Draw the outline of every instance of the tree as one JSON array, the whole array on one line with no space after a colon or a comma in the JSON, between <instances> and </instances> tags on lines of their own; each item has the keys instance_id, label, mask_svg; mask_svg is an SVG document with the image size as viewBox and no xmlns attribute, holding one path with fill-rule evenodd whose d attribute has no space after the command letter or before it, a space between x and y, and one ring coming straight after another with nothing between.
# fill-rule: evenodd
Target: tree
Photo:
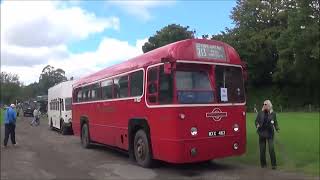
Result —
<instances>
[{"instance_id":1,"label":"tree","mask_svg":"<svg viewBox=\"0 0 320 180\"><path fill-rule=\"evenodd\" d=\"M21 93L20 88L21 84L19 80L19 76L18 75L5 72L1 72L1 99L2 103L8 104L16 102L15 101L19 97L20 91Z\"/></svg>"},{"instance_id":2,"label":"tree","mask_svg":"<svg viewBox=\"0 0 320 180\"><path fill-rule=\"evenodd\" d=\"M65 71L59 68L57 69L56 69L52 66L48 65L44 67L41 74L39 78L39 82L40 94L38 95L42 95L47 94L48 89L56 84L67 80L66 76L65 75Z\"/></svg>"},{"instance_id":3,"label":"tree","mask_svg":"<svg viewBox=\"0 0 320 180\"><path fill-rule=\"evenodd\" d=\"M186 39L190 39L194 38L195 31L188 30L189 28L189 26L184 27L180 25L175 24L171 24L163 28L159 31L157 31L155 35L150 37L148 40L142 47L143 52L145 53L152 50L163 46L174 42Z\"/></svg>"},{"instance_id":4,"label":"tree","mask_svg":"<svg viewBox=\"0 0 320 180\"><path fill-rule=\"evenodd\" d=\"M268 88L272 89L269 98L277 99L280 103L292 104L298 106L304 105L308 103L319 104L320 96L319 78L320 74L319 48L320 44L319 39L319 20L320 18L319 1L313 0L299 0L281 1L253 0L251 1L237 0L237 5L233 9L231 16L234 22L235 27L231 29L227 29L219 34L212 36L212 39L220 40L226 42L235 48L239 53L241 59L247 61L248 67L249 81L248 83L253 92Z\"/></svg>"},{"instance_id":5,"label":"tree","mask_svg":"<svg viewBox=\"0 0 320 180\"><path fill-rule=\"evenodd\" d=\"M277 63L277 70L274 76L274 80L284 88L290 88L289 95L293 96L297 94L309 95L299 99L299 101L304 104L315 103L319 103L320 96L319 95L320 90L319 83L320 71L319 73L320 66L319 53L320 49L319 17L319 1L310 1L298 0L294 7L288 10L288 22L287 27L281 34L277 41L277 45L279 53L279 59Z\"/></svg>"},{"instance_id":6,"label":"tree","mask_svg":"<svg viewBox=\"0 0 320 180\"><path fill-rule=\"evenodd\" d=\"M248 63L249 84L257 86L272 84L272 75L275 70L278 57L278 53L276 45L276 41L280 34L285 28L286 21L284 12L282 11L286 5L283 1L261 1L259 0L247 1L237 0L237 6L233 8L231 17L236 25L234 29L227 29L219 35L216 35L211 38L224 41L235 47L239 51L240 57Z\"/></svg>"}]
</instances>

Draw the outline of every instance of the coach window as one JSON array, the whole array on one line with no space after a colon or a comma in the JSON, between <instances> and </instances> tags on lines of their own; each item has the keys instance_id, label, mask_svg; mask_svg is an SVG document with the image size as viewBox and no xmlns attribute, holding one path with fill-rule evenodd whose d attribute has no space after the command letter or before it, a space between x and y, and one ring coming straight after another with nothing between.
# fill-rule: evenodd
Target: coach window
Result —
<instances>
[{"instance_id":1,"label":"coach window","mask_svg":"<svg viewBox=\"0 0 320 180\"><path fill-rule=\"evenodd\" d=\"M114 79L115 93L115 97L117 98L121 98L128 97L128 75L124 76L118 77Z\"/></svg>"},{"instance_id":2,"label":"coach window","mask_svg":"<svg viewBox=\"0 0 320 180\"><path fill-rule=\"evenodd\" d=\"M71 110L72 106L71 98L65 98L65 110L67 111Z\"/></svg>"},{"instance_id":3,"label":"coach window","mask_svg":"<svg viewBox=\"0 0 320 180\"><path fill-rule=\"evenodd\" d=\"M64 101L65 100L61 99L61 110L64 111Z\"/></svg>"},{"instance_id":4,"label":"coach window","mask_svg":"<svg viewBox=\"0 0 320 180\"><path fill-rule=\"evenodd\" d=\"M103 81L101 84L102 90L102 98L105 99L112 99L112 91L113 81L111 80L105 80L107 81Z\"/></svg>"},{"instance_id":5,"label":"coach window","mask_svg":"<svg viewBox=\"0 0 320 180\"><path fill-rule=\"evenodd\" d=\"M172 103L173 97L173 90L172 75L170 74L165 74L164 71L163 65L160 66L159 81L159 103L162 104L168 104Z\"/></svg>"},{"instance_id":6,"label":"coach window","mask_svg":"<svg viewBox=\"0 0 320 180\"><path fill-rule=\"evenodd\" d=\"M131 73L130 78L130 96L141 96L143 92L143 71L141 70L136 72Z\"/></svg>"},{"instance_id":7,"label":"coach window","mask_svg":"<svg viewBox=\"0 0 320 180\"><path fill-rule=\"evenodd\" d=\"M91 99L93 100L97 100L101 99L101 92L100 83L97 83L92 85L91 94Z\"/></svg>"}]
</instances>

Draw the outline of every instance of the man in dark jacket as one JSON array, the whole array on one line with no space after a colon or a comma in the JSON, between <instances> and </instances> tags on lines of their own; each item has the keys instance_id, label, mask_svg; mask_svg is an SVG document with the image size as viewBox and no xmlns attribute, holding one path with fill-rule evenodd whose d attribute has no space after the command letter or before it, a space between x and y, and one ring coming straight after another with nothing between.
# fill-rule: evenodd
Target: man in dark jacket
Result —
<instances>
[{"instance_id":1,"label":"man in dark jacket","mask_svg":"<svg viewBox=\"0 0 320 180\"><path fill-rule=\"evenodd\" d=\"M275 128L277 132L279 132L279 128L275 112L273 112L272 105L270 100L265 100L263 106L262 111L258 113L255 123L259 137L260 155L260 159L261 167L266 167L266 141L268 141L269 152L272 166L272 169L276 169L277 164L276 163L276 157L274 148L274 144L273 140L274 136L274 130Z\"/></svg>"},{"instance_id":2,"label":"man in dark jacket","mask_svg":"<svg viewBox=\"0 0 320 180\"><path fill-rule=\"evenodd\" d=\"M9 136L10 134L12 144L15 146L16 144L15 137L16 117L17 119L16 113L14 109L15 105L13 104L11 104L7 109L5 112L5 130L4 147L8 146L7 145Z\"/></svg>"}]
</instances>

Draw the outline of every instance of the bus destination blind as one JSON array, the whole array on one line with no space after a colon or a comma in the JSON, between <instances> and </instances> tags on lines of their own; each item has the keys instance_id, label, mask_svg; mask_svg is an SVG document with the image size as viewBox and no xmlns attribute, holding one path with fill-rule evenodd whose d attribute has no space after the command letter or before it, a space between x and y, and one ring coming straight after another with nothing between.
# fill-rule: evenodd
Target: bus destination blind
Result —
<instances>
[{"instance_id":1,"label":"bus destination blind","mask_svg":"<svg viewBox=\"0 0 320 180\"><path fill-rule=\"evenodd\" d=\"M195 44L198 58L202 58L213 59L219 60L226 61L226 57L224 47L222 46L217 45L213 45L197 43Z\"/></svg>"}]
</instances>

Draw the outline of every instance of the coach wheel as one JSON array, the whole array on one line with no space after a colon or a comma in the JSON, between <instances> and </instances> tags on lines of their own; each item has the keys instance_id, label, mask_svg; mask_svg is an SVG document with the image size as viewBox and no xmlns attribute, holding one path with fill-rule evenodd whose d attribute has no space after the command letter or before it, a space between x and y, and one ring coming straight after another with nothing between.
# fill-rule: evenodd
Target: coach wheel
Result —
<instances>
[{"instance_id":1,"label":"coach wheel","mask_svg":"<svg viewBox=\"0 0 320 180\"><path fill-rule=\"evenodd\" d=\"M87 124L83 124L81 132L81 143L84 148L89 148L90 146L90 142L89 131L88 126Z\"/></svg>"},{"instance_id":2,"label":"coach wheel","mask_svg":"<svg viewBox=\"0 0 320 180\"><path fill-rule=\"evenodd\" d=\"M140 130L136 133L134 141L134 150L135 158L138 164L143 167L151 167L153 163L150 146L146 133L145 134L144 130Z\"/></svg>"}]
</instances>

